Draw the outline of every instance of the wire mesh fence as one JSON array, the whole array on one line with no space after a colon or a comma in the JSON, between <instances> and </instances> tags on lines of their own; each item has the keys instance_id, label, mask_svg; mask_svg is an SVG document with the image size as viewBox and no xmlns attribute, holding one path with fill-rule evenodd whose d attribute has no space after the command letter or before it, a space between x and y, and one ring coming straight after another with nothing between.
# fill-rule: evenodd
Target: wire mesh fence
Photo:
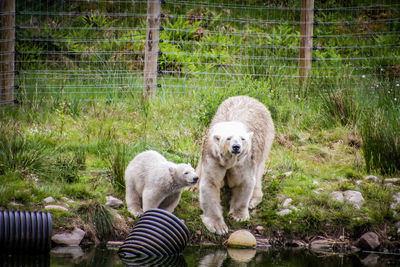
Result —
<instances>
[{"instance_id":1,"label":"wire mesh fence","mask_svg":"<svg viewBox=\"0 0 400 267\"><path fill-rule=\"evenodd\" d=\"M156 29L158 36L151 44L157 43L157 51L151 51L156 59L155 81L157 94L182 94L191 91L226 89L245 78L265 81L266 90L282 93L305 94L312 89L323 91L344 88L372 93L383 89L398 98L400 90L400 5L397 0L334 1L313 1L313 8L304 8L301 0L271 1L167 1L161 1L161 11L156 14L159 24ZM5 9L6 0L2 0L2 52L2 87L0 104L14 101L25 102L42 102L69 99L88 101L114 101L142 95L145 85L145 66L150 52L146 50L149 40L148 5L160 1L94 0L44 1L18 0L15 4L15 11ZM309 60L300 56L300 52L304 47L311 50L310 68L306 73L299 71L302 60ZM312 36L306 36L300 31L301 25L312 26ZM301 14L306 11L312 13L313 21L304 21ZM311 37L312 47L301 45L304 37ZM15 25L6 22L11 16L15 17ZM14 65L8 64L14 58Z\"/></svg>"}]
</instances>

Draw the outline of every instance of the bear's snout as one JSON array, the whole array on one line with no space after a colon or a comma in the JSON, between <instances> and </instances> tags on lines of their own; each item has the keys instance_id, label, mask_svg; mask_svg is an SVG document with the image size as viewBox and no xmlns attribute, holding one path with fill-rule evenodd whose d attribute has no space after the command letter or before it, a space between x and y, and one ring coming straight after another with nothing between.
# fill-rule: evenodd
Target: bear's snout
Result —
<instances>
[{"instance_id":1,"label":"bear's snout","mask_svg":"<svg viewBox=\"0 0 400 267\"><path fill-rule=\"evenodd\" d=\"M192 184L196 184L199 178L197 176L193 178L193 180Z\"/></svg>"},{"instance_id":2,"label":"bear's snout","mask_svg":"<svg viewBox=\"0 0 400 267\"><path fill-rule=\"evenodd\" d=\"M241 146L239 144L236 144L232 145L232 153L235 154L239 154L241 151Z\"/></svg>"}]
</instances>

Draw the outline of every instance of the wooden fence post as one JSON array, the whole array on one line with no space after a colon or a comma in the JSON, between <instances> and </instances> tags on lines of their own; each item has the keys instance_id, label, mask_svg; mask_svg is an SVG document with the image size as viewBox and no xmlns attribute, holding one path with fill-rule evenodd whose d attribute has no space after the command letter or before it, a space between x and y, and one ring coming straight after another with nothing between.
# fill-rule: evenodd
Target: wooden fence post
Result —
<instances>
[{"instance_id":1,"label":"wooden fence post","mask_svg":"<svg viewBox=\"0 0 400 267\"><path fill-rule=\"evenodd\" d=\"M14 100L14 92L15 50L15 0L1 0L1 25L2 29L1 34L2 39L1 42L1 80L0 99L0 103L12 103Z\"/></svg>"},{"instance_id":2,"label":"wooden fence post","mask_svg":"<svg viewBox=\"0 0 400 267\"><path fill-rule=\"evenodd\" d=\"M301 16L300 27L300 47L299 70L299 80L300 86L306 81L308 74L309 69L311 68L312 56L312 51L313 43L312 45L313 31L314 4L314 0L302 0Z\"/></svg>"},{"instance_id":3,"label":"wooden fence post","mask_svg":"<svg viewBox=\"0 0 400 267\"><path fill-rule=\"evenodd\" d=\"M161 4L161 0L148 0L147 11L147 28L146 33L145 54L144 77L144 85L143 94L144 98L150 98L154 96L156 92L157 82L157 66L159 47L159 36Z\"/></svg>"}]
</instances>

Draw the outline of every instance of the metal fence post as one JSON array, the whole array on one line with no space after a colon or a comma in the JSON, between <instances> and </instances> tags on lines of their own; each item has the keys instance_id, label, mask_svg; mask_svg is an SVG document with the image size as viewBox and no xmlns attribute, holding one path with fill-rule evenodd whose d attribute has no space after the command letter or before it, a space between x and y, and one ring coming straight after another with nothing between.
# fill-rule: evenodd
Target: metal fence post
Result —
<instances>
[{"instance_id":1,"label":"metal fence post","mask_svg":"<svg viewBox=\"0 0 400 267\"><path fill-rule=\"evenodd\" d=\"M302 0L301 16L300 27L300 47L299 70L299 80L300 86L306 81L308 74L310 67L311 69L312 55L312 48L313 28L314 6L314 0Z\"/></svg>"},{"instance_id":2,"label":"metal fence post","mask_svg":"<svg viewBox=\"0 0 400 267\"><path fill-rule=\"evenodd\" d=\"M2 38L1 43L1 82L0 99L0 103L12 103L14 100L14 92L15 50L15 0L2 0L1 3L1 25L2 29L1 34Z\"/></svg>"},{"instance_id":3,"label":"metal fence post","mask_svg":"<svg viewBox=\"0 0 400 267\"><path fill-rule=\"evenodd\" d=\"M159 36L161 5L161 0L148 0L147 11L147 26L146 33L145 54L144 77L144 85L143 94L144 98L150 98L154 96L156 92L157 82L157 65L159 49Z\"/></svg>"}]
</instances>

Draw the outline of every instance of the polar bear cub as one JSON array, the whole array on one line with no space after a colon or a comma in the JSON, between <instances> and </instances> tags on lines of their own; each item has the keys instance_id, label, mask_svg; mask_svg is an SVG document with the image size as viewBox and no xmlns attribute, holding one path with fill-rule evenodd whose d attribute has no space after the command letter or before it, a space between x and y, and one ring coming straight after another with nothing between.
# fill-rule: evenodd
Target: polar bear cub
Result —
<instances>
[{"instance_id":1,"label":"polar bear cub","mask_svg":"<svg viewBox=\"0 0 400 267\"><path fill-rule=\"evenodd\" d=\"M188 164L177 164L166 160L162 155L155 151L149 150L139 154L129 163L125 172L126 192L126 201L129 212L136 217L142 215L144 211L154 208L158 208L173 212L179 202L183 188L197 183L198 177L192 166Z\"/></svg>"}]
</instances>

